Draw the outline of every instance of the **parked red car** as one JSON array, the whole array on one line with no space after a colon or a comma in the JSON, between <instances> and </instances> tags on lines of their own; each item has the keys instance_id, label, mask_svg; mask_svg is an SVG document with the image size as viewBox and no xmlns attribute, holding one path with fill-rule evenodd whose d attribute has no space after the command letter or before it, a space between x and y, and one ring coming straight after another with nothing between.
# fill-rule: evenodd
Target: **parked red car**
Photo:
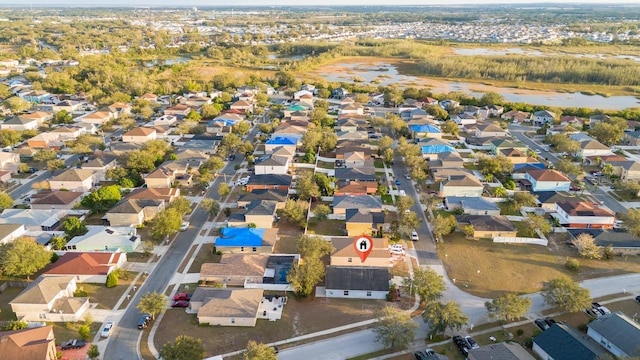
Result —
<instances>
[{"instance_id":1,"label":"parked red car","mask_svg":"<svg viewBox=\"0 0 640 360\"><path fill-rule=\"evenodd\" d=\"M173 300L176 301L182 300L186 301L190 301L192 294L190 294L183 292L179 292L181 293L177 293L173 296Z\"/></svg>"},{"instance_id":2,"label":"parked red car","mask_svg":"<svg viewBox=\"0 0 640 360\"><path fill-rule=\"evenodd\" d=\"M187 308L189 305L189 301L185 300L180 300L176 301L173 301L171 305L172 308Z\"/></svg>"}]
</instances>

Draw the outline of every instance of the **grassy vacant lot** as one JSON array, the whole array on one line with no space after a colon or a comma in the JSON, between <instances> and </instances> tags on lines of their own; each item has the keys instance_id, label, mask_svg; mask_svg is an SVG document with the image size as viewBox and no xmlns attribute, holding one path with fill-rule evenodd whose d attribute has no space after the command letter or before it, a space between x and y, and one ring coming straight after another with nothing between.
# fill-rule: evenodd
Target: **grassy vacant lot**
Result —
<instances>
[{"instance_id":1,"label":"grassy vacant lot","mask_svg":"<svg viewBox=\"0 0 640 360\"><path fill-rule=\"evenodd\" d=\"M312 234L332 236L341 236L346 235L346 228L344 220L332 220L328 219L321 222L310 221L308 229L308 234L312 235Z\"/></svg>"},{"instance_id":2,"label":"grassy vacant lot","mask_svg":"<svg viewBox=\"0 0 640 360\"><path fill-rule=\"evenodd\" d=\"M465 239L463 233L457 232L445 238L445 241L438 244L438 253L447 270L449 277L456 280L457 284L467 291L475 295L491 298L505 292L528 293L538 291L544 282L562 275L569 275L577 280L640 271L640 257L616 258L610 261L580 259L580 272L572 273L563 266L568 258L577 258L575 251L564 244L563 237L549 236L550 243L548 247L533 245L507 244L497 244L487 240L473 241Z\"/></svg>"},{"instance_id":3,"label":"grassy vacant lot","mask_svg":"<svg viewBox=\"0 0 640 360\"><path fill-rule=\"evenodd\" d=\"M291 296L285 306L282 319L272 322L265 320L259 320L254 328L198 326L196 316L177 309L167 310L154 339L156 347L160 349L163 343L172 341L178 336L184 334L193 334L203 340L208 356L244 349L249 340L266 343L282 340L293 337L373 318L376 311L391 303L383 301L364 301L352 299L331 299L321 298L297 299Z\"/></svg>"}]
</instances>

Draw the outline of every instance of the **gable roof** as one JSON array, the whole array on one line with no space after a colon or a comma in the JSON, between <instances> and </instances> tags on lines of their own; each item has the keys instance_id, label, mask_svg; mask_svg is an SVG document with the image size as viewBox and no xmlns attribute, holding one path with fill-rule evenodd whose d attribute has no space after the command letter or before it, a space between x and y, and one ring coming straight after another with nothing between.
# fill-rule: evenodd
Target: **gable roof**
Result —
<instances>
[{"instance_id":1,"label":"gable roof","mask_svg":"<svg viewBox=\"0 0 640 360\"><path fill-rule=\"evenodd\" d=\"M249 193L242 194L239 199L238 202L250 202L256 200L267 200L281 202L285 202L287 198L288 193L286 190L262 189L256 189Z\"/></svg>"},{"instance_id":2,"label":"gable roof","mask_svg":"<svg viewBox=\"0 0 640 360\"><path fill-rule=\"evenodd\" d=\"M481 124L477 125L477 129L483 132L500 132L505 133L506 131L499 126L493 123L488 123L490 124Z\"/></svg>"},{"instance_id":3,"label":"gable roof","mask_svg":"<svg viewBox=\"0 0 640 360\"><path fill-rule=\"evenodd\" d=\"M580 145L581 149L586 150L609 150L610 148L596 140L588 140L580 143Z\"/></svg>"},{"instance_id":4,"label":"gable roof","mask_svg":"<svg viewBox=\"0 0 640 360\"><path fill-rule=\"evenodd\" d=\"M469 350L469 359L476 360L535 360L535 358L528 353L521 345L515 342L505 343L507 342L500 342L502 343L489 344L476 349Z\"/></svg>"},{"instance_id":5,"label":"gable roof","mask_svg":"<svg viewBox=\"0 0 640 360\"><path fill-rule=\"evenodd\" d=\"M71 203L83 195L83 192L67 191L61 191L56 190L52 191L43 191L36 193L31 196L30 204L41 205L66 205Z\"/></svg>"},{"instance_id":6,"label":"gable roof","mask_svg":"<svg viewBox=\"0 0 640 360\"><path fill-rule=\"evenodd\" d=\"M346 209L346 223L355 223L370 224L373 226L384 223L384 212L371 212L367 210L359 209Z\"/></svg>"},{"instance_id":7,"label":"gable roof","mask_svg":"<svg viewBox=\"0 0 640 360\"><path fill-rule=\"evenodd\" d=\"M463 175L453 175L449 176L448 180L444 181L441 185L451 187L451 186L458 187L483 187L482 183L473 175L465 174Z\"/></svg>"},{"instance_id":8,"label":"gable roof","mask_svg":"<svg viewBox=\"0 0 640 360\"><path fill-rule=\"evenodd\" d=\"M65 290L70 282L74 280L74 276L62 276L44 277L40 276L16 297L9 303L22 304L47 304L57 297L61 290Z\"/></svg>"},{"instance_id":9,"label":"gable roof","mask_svg":"<svg viewBox=\"0 0 640 360\"><path fill-rule=\"evenodd\" d=\"M290 185L292 177L288 175L274 174L266 174L262 175L252 175L246 185Z\"/></svg>"},{"instance_id":10,"label":"gable roof","mask_svg":"<svg viewBox=\"0 0 640 360\"><path fill-rule=\"evenodd\" d=\"M80 169L68 169L59 174L51 179L49 181L61 181L59 182L68 181L77 181L82 182L89 178L93 176L94 171L90 170Z\"/></svg>"},{"instance_id":11,"label":"gable roof","mask_svg":"<svg viewBox=\"0 0 640 360\"><path fill-rule=\"evenodd\" d=\"M500 209L496 204L485 199L481 197L469 197L448 196L446 199L447 204L460 204L463 209L484 210L489 211L496 210Z\"/></svg>"},{"instance_id":12,"label":"gable roof","mask_svg":"<svg viewBox=\"0 0 640 360\"><path fill-rule=\"evenodd\" d=\"M333 203L333 208L342 208L347 209L351 208L358 209L382 209L382 203L380 198L372 195L368 195L364 196L335 196Z\"/></svg>"},{"instance_id":13,"label":"gable roof","mask_svg":"<svg viewBox=\"0 0 640 360\"><path fill-rule=\"evenodd\" d=\"M106 213L113 214L140 214L147 207L156 207L161 205L164 200L158 199L146 199L126 198L119 202Z\"/></svg>"},{"instance_id":14,"label":"gable roof","mask_svg":"<svg viewBox=\"0 0 640 360\"><path fill-rule=\"evenodd\" d=\"M201 277L206 277L226 275L243 276L261 276L264 274L269 258L272 254L262 254L226 253L221 256L219 263L203 263L201 266L200 273Z\"/></svg>"},{"instance_id":15,"label":"gable roof","mask_svg":"<svg viewBox=\"0 0 640 360\"><path fill-rule=\"evenodd\" d=\"M44 273L47 275L107 275L112 268L117 265L122 253L102 252L67 252L54 263L49 270Z\"/></svg>"},{"instance_id":16,"label":"gable roof","mask_svg":"<svg viewBox=\"0 0 640 360\"><path fill-rule=\"evenodd\" d=\"M0 354L6 359L20 360L43 359L48 359L51 354L51 348L55 354L55 340L52 325L18 330L10 331L4 331L0 332Z\"/></svg>"},{"instance_id":17,"label":"gable roof","mask_svg":"<svg viewBox=\"0 0 640 360\"><path fill-rule=\"evenodd\" d=\"M331 253L331 257L351 257L355 258L358 257L353 245L353 238L341 237L335 237L330 239L335 250ZM373 248L368 258L377 258L390 259L390 254L388 248L388 238L372 238L373 242Z\"/></svg>"},{"instance_id":18,"label":"gable roof","mask_svg":"<svg viewBox=\"0 0 640 360\"><path fill-rule=\"evenodd\" d=\"M215 239L215 245L219 246L238 247L242 246L247 247L255 247L273 244L275 241L278 229L250 228L240 228L226 227L221 229L221 236Z\"/></svg>"},{"instance_id":19,"label":"gable roof","mask_svg":"<svg viewBox=\"0 0 640 360\"><path fill-rule=\"evenodd\" d=\"M178 188L137 188L132 191L127 195L126 199L135 199L158 200L170 201L173 197L177 196L181 193Z\"/></svg>"},{"instance_id":20,"label":"gable roof","mask_svg":"<svg viewBox=\"0 0 640 360\"><path fill-rule=\"evenodd\" d=\"M595 206L592 202L582 201L577 202L575 201L565 201L561 202L557 202L557 206L564 210L568 215L573 216L602 216L615 217L615 213L608 209L603 207Z\"/></svg>"},{"instance_id":21,"label":"gable roof","mask_svg":"<svg viewBox=\"0 0 640 360\"><path fill-rule=\"evenodd\" d=\"M246 210L245 215L269 215L273 216L275 214L277 203L276 201L262 200L254 200L247 206Z\"/></svg>"},{"instance_id":22,"label":"gable roof","mask_svg":"<svg viewBox=\"0 0 640 360\"><path fill-rule=\"evenodd\" d=\"M476 231L516 231L515 227L506 217L502 216L478 215L460 215L455 217L459 224L466 223L473 225Z\"/></svg>"},{"instance_id":23,"label":"gable roof","mask_svg":"<svg viewBox=\"0 0 640 360\"><path fill-rule=\"evenodd\" d=\"M357 168L335 168L335 177L340 180L348 180L371 181L376 181L375 168L370 168L361 167Z\"/></svg>"},{"instance_id":24,"label":"gable roof","mask_svg":"<svg viewBox=\"0 0 640 360\"><path fill-rule=\"evenodd\" d=\"M343 290L356 290L379 291L389 291L389 272L387 268L363 267L353 267L327 266L326 271L325 289L330 290L330 289Z\"/></svg>"},{"instance_id":25,"label":"gable roof","mask_svg":"<svg viewBox=\"0 0 640 360\"><path fill-rule=\"evenodd\" d=\"M584 360L595 360L604 352L591 343L587 342L580 333L566 325L557 323L534 338L534 343L544 350L549 356L555 360L573 360L577 359Z\"/></svg>"},{"instance_id":26,"label":"gable roof","mask_svg":"<svg viewBox=\"0 0 640 360\"><path fill-rule=\"evenodd\" d=\"M556 170L550 169L536 169L534 170L528 170L527 172L534 180L539 181L564 182L568 182L571 180L560 172Z\"/></svg>"},{"instance_id":27,"label":"gable roof","mask_svg":"<svg viewBox=\"0 0 640 360\"><path fill-rule=\"evenodd\" d=\"M137 127L123 134L123 136L142 136L146 137L151 134L156 132L155 128L143 127Z\"/></svg>"},{"instance_id":28,"label":"gable roof","mask_svg":"<svg viewBox=\"0 0 640 360\"><path fill-rule=\"evenodd\" d=\"M588 328L595 331L625 353L627 356L634 357L640 355L640 324L621 312L618 312L605 315L589 323Z\"/></svg>"},{"instance_id":29,"label":"gable roof","mask_svg":"<svg viewBox=\"0 0 640 360\"><path fill-rule=\"evenodd\" d=\"M221 317L244 318L256 317L259 305L263 295L263 289L233 289L209 288L197 287L192 296L191 302L203 302L203 304L198 310L198 317Z\"/></svg>"}]
</instances>

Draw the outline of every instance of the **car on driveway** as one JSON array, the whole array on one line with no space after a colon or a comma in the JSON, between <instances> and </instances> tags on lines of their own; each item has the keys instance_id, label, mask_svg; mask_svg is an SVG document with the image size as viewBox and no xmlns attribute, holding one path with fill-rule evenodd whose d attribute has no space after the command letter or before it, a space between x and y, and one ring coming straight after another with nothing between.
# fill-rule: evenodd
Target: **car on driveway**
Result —
<instances>
[{"instance_id":1,"label":"car on driveway","mask_svg":"<svg viewBox=\"0 0 640 360\"><path fill-rule=\"evenodd\" d=\"M107 322L101 331L100 336L104 338L109 337L114 327L114 323L112 322Z\"/></svg>"},{"instance_id":2,"label":"car on driveway","mask_svg":"<svg viewBox=\"0 0 640 360\"><path fill-rule=\"evenodd\" d=\"M544 320L549 326L550 327L557 323L555 320L549 317L545 317Z\"/></svg>"},{"instance_id":3,"label":"car on driveway","mask_svg":"<svg viewBox=\"0 0 640 360\"><path fill-rule=\"evenodd\" d=\"M539 318L534 321L534 322L537 327L541 329L540 330L544 331L548 329L550 327L549 324L542 319Z\"/></svg>"},{"instance_id":4,"label":"car on driveway","mask_svg":"<svg viewBox=\"0 0 640 360\"><path fill-rule=\"evenodd\" d=\"M174 308L185 308L189 307L189 303L191 303L187 300L177 300L179 301L174 301L171 303L171 307Z\"/></svg>"},{"instance_id":5,"label":"car on driveway","mask_svg":"<svg viewBox=\"0 0 640 360\"><path fill-rule=\"evenodd\" d=\"M401 184L400 180L395 180L395 184L396 186L400 186Z\"/></svg>"},{"instance_id":6,"label":"car on driveway","mask_svg":"<svg viewBox=\"0 0 640 360\"><path fill-rule=\"evenodd\" d=\"M464 338L467 343L469 348L471 349L475 349L479 348L479 346L475 340L470 336L467 336Z\"/></svg>"},{"instance_id":7,"label":"car on driveway","mask_svg":"<svg viewBox=\"0 0 640 360\"><path fill-rule=\"evenodd\" d=\"M174 295L173 298L174 301L184 300L186 301L190 301L192 294L187 293L183 292L179 292Z\"/></svg>"},{"instance_id":8,"label":"car on driveway","mask_svg":"<svg viewBox=\"0 0 640 360\"><path fill-rule=\"evenodd\" d=\"M463 337L455 335L452 339L460 351L462 355L466 357L469 351L469 348L467 343Z\"/></svg>"},{"instance_id":9,"label":"car on driveway","mask_svg":"<svg viewBox=\"0 0 640 360\"><path fill-rule=\"evenodd\" d=\"M426 354L424 352L420 351L416 351L414 354L415 359L418 360L428 360L428 358Z\"/></svg>"},{"instance_id":10,"label":"car on driveway","mask_svg":"<svg viewBox=\"0 0 640 360\"><path fill-rule=\"evenodd\" d=\"M75 339L71 339L62 344L61 347L62 350L75 349L79 349L85 346L87 341L83 340Z\"/></svg>"},{"instance_id":11,"label":"car on driveway","mask_svg":"<svg viewBox=\"0 0 640 360\"><path fill-rule=\"evenodd\" d=\"M419 239L418 234L416 230L413 230L411 234L411 240L414 241L418 241Z\"/></svg>"}]
</instances>

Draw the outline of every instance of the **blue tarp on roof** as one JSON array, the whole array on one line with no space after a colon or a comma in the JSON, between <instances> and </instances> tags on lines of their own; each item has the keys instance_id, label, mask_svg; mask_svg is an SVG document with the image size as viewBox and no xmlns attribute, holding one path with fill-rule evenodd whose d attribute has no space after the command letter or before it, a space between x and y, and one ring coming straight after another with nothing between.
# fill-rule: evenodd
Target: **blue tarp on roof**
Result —
<instances>
[{"instance_id":1,"label":"blue tarp on roof","mask_svg":"<svg viewBox=\"0 0 640 360\"><path fill-rule=\"evenodd\" d=\"M212 120L207 123L207 126L213 126L217 124L215 123L224 123L224 126L233 126L237 123L235 122L237 121L228 119L221 118L217 118Z\"/></svg>"},{"instance_id":2,"label":"blue tarp on roof","mask_svg":"<svg viewBox=\"0 0 640 360\"><path fill-rule=\"evenodd\" d=\"M514 164L514 171L526 169L546 169L546 166L542 163L520 163L518 164Z\"/></svg>"},{"instance_id":3,"label":"blue tarp on roof","mask_svg":"<svg viewBox=\"0 0 640 360\"><path fill-rule=\"evenodd\" d=\"M410 125L411 129L415 132L428 133L441 133L441 130L437 127L433 125L429 124L425 124L421 125Z\"/></svg>"},{"instance_id":4,"label":"blue tarp on roof","mask_svg":"<svg viewBox=\"0 0 640 360\"><path fill-rule=\"evenodd\" d=\"M265 229L261 228L238 228L228 227L221 230L221 237L216 238L215 243L216 246L220 246L237 247L241 246L252 247L262 246Z\"/></svg>"},{"instance_id":5,"label":"blue tarp on roof","mask_svg":"<svg viewBox=\"0 0 640 360\"><path fill-rule=\"evenodd\" d=\"M307 108L301 105L296 105L298 104L290 106L287 110L292 111L302 111L307 110Z\"/></svg>"},{"instance_id":6,"label":"blue tarp on roof","mask_svg":"<svg viewBox=\"0 0 640 360\"><path fill-rule=\"evenodd\" d=\"M446 152L455 152L455 150L453 147L445 145L428 145L424 146L421 146L421 150L423 154L434 154Z\"/></svg>"},{"instance_id":7,"label":"blue tarp on roof","mask_svg":"<svg viewBox=\"0 0 640 360\"><path fill-rule=\"evenodd\" d=\"M278 136L270 139L266 141L266 144L281 145L296 145L297 143L297 139L292 137L282 136Z\"/></svg>"}]
</instances>

